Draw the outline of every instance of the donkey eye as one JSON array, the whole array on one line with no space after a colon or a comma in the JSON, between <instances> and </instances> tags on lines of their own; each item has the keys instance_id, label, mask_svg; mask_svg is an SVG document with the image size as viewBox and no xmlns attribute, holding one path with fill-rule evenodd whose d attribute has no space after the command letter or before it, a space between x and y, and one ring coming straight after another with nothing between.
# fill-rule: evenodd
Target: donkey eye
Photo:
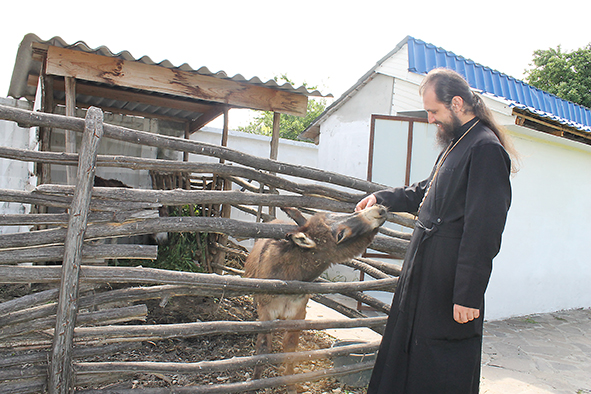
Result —
<instances>
[{"instance_id":1,"label":"donkey eye","mask_svg":"<svg viewBox=\"0 0 591 394\"><path fill-rule=\"evenodd\" d=\"M342 241L345 237L346 233L345 229L341 230L337 235L337 243Z\"/></svg>"}]
</instances>

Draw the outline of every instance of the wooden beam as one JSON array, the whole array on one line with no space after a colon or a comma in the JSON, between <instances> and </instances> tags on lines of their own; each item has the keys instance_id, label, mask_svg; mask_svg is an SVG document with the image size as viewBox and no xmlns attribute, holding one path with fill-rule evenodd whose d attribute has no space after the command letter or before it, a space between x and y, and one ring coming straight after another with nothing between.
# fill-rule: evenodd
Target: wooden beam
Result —
<instances>
[{"instance_id":1,"label":"wooden beam","mask_svg":"<svg viewBox=\"0 0 591 394\"><path fill-rule=\"evenodd\" d=\"M530 121L553 130L553 131L547 130L544 132L565 138L565 133L585 139L587 141L591 141L591 134L581 130L560 123L549 119L542 119L524 110L519 110L515 108L513 110L513 114L516 118L514 124L526 127L525 124L526 120Z\"/></svg>"},{"instance_id":2,"label":"wooden beam","mask_svg":"<svg viewBox=\"0 0 591 394\"><path fill-rule=\"evenodd\" d=\"M217 104L189 101L185 99L166 97L139 92L119 89L113 87L99 86L77 81L77 93L90 96L145 104L156 106L169 108L198 113L205 113L211 110L212 107L222 106ZM63 79L59 78L54 78L54 90L59 91L65 91L65 84ZM38 76L30 74L28 78L28 85L33 86L37 85Z\"/></svg>"},{"instance_id":3,"label":"wooden beam","mask_svg":"<svg viewBox=\"0 0 591 394\"><path fill-rule=\"evenodd\" d=\"M200 117L190 123L190 133L191 134L199 130L210 122L215 119L226 111L226 107L221 105L214 106L216 107L211 107L208 111L203 113Z\"/></svg>"},{"instance_id":4,"label":"wooden beam","mask_svg":"<svg viewBox=\"0 0 591 394\"><path fill-rule=\"evenodd\" d=\"M303 117L306 113L308 97L304 95L239 82L202 75L196 73L133 61L125 60L57 47L48 46L46 64L48 74L62 76L71 76L78 79L111 85L147 90L171 95L216 102L240 107L284 113Z\"/></svg>"},{"instance_id":5,"label":"wooden beam","mask_svg":"<svg viewBox=\"0 0 591 394\"><path fill-rule=\"evenodd\" d=\"M44 63L47 55L47 51L49 47L49 45L36 42L32 42L31 46L32 50L32 59L36 61Z\"/></svg>"}]
</instances>

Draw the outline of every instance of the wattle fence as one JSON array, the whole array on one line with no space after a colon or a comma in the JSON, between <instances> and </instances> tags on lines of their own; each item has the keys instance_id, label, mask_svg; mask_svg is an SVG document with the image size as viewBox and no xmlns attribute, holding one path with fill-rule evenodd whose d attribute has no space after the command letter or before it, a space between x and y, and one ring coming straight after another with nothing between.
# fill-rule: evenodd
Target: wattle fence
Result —
<instances>
[{"instance_id":1,"label":"wattle fence","mask_svg":"<svg viewBox=\"0 0 591 394\"><path fill-rule=\"evenodd\" d=\"M69 393L77 386L91 386L117 380L137 373L188 374L252 368L258 364L280 363L286 355L270 354L191 363L129 362L82 362L78 360L92 356L117 353L139 342L217 334L274 332L288 329L321 330L332 328L370 327L380 333L386 317L369 317L330 298L330 294L342 294L383 313L388 313L388 305L365 294L369 290L394 291L400 269L394 264L366 258L357 258L346 264L376 280L352 282L305 282L247 279L239 276L240 270L225 266L224 255L245 253L234 248L226 237L255 238L281 238L296 225L263 223L272 217L259 207L297 207L306 212L321 210L350 213L361 197L384 186L348 176L249 155L221 146L143 132L103 123L102 110L90 107L85 119L36 112L0 105L0 118L26 126L54 127L83 133L83 141L78 154L32 151L0 147L0 157L42 164L78 166L77 185L40 184L34 191L0 190L0 201L25 203L37 207L52 207L68 213L41 213L0 215L0 226L34 226L35 231L0 235L0 285L45 283L49 289L0 303L0 393ZM314 293L313 299L337 310L347 317L338 320L249 322L218 321L160 325L150 324L132 325L128 322L146 320L148 309L141 301L185 296L224 297L242 296L259 292L293 294ZM103 244L95 240L159 233L163 232L196 232L209 234L207 262L208 273L179 272L160 269L88 264L95 259L156 259L157 245ZM348 374L372 368L372 361L287 376L215 385L175 386L167 390L177 393L221 393L242 392ZM184 180L171 190L143 190L120 187L93 187L95 166L107 166L151 171ZM222 163L183 162L132 157L96 155L102 137L218 158ZM408 242L407 234L383 229L369 248L399 258L404 255ZM378 342L289 354L294 361L334 357L354 353L376 352ZM163 206L198 206L203 216L160 217L159 211ZM221 190L194 189L190 180L205 177L224 181ZM230 219L228 206L253 214L253 222ZM413 218L390 213L389 220L408 227L413 227ZM120 393L168 392L159 388L116 390ZM95 286L106 283L121 285L116 289L99 292ZM281 175L306 179L301 183L286 179ZM232 190L231 184L238 185L242 191ZM57 260L61 265L43 265Z\"/></svg>"}]
</instances>

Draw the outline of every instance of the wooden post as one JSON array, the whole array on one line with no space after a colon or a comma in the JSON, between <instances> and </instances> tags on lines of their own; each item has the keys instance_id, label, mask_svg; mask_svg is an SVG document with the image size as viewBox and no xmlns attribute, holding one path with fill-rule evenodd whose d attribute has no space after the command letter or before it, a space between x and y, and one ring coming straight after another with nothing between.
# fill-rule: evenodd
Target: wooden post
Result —
<instances>
[{"instance_id":1,"label":"wooden post","mask_svg":"<svg viewBox=\"0 0 591 394\"><path fill-rule=\"evenodd\" d=\"M54 109L53 84L54 80L52 76L46 75L44 66L43 65L41 76L39 77L41 93L41 112L53 113ZM36 165L37 185L42 184L47 184L51 183L51 164L37 162ZM39 127L39 132L38 136L39 142L39 150L43 152L50 151L50 145L52 128L48 127ZM43 213L47 213L49 207L41 205L32 205L32 212ZM37 230L45 229L47 226L35 226Z\"/></svg>"},{"instance_id":2,"label":"wooden post","mask_svg":"<svg viewBox=\"0 0 591 394\"><path fill-rule=\"evenodd\" d=\"M41 79L42 97L42 112L49 113L53 113L55 104L54 101L54 88L53 90L54 81L53 77L42 73ZM39 150L44 152L49 151L51 147L50 145L52 128L48 127L39 127ZM51 165L49 164L38 163L38 184L46 184L51 183Z\"/></svg>"},{"instance_id":3,"label":"wooden post","mask_svg":"<svg viewBox=\"0 0 591 394\"><path fill-rule=\"evenodd\" d=\"M76 79L72 77L65 77L65 86L66 116L75 117L76 101ZM65 153L76 153L76 131L65 130ZM66 184L71 185L76 184L76 168L69 165L66 169Z\"/></svg>"},{"instance_id":4,"label":"wooden post","mask_svg":"<svg viewBox=\"0 0 591 394\"><path fill-rule=\"evenodd\" d=\"M280 127L280 120L281 114L277 112L274 113L273 122L272 137L271 141L270 158L277 161L278 154L278 150Z\"/></svg>"},{"instance_id":5,"label":"wooden post","mask_svg":"<svg viewBox=\"0 0 591 394\"><path fill-rule=\"evenodd\" d=\"M222 140L221 142L222 146L227 146L228 141L229 127L229 113L228 108L224 108L224 119ZM224 266L225 264L226 253L221 249L217 247L216 253L213 259L213 266ZM223 218L229 218L231 214L231 204L222 204L220 216ZM224 234L217 234L217 243L223 246L226 246L228 238L228 236ZM227 178L223 178L222 185L223 191L230 191L232 188L232 182ZM220 159L220 163L224 163L224 161Z\"/></svg>"},{"instance_id":6,"label":"wooden post","mask_svg":"<svg viewBox=\"0 0 591 394\"><path fill-rule=\"evenodd\" d=\"M70 392L72 385L72 368L71 363L74 331L78 306L78 299L79 279L82 245L87 222L95 171L97 148L103 133L103 114L101 110L95 107L90 107L87 113L78 167L78 180L70 210L70 215L67 234L64 245L64 258L61 273L60 293L54 335L51 361L48 375L49 379L48 386L49 393L53 394Z\"/></svg>"},{"instance_id":7,"label":"wooden post","mask_svg":"<svg viewBox=\"0 0 591 394\"><path fill-rule=\"evenodd\" d=\"M270 158L277 161L278 153L278 149L280 134L280 120L281 114L277 112L274 112L273 123L272 137L271 141ZM275 207L269 207L269 215L276 217L276 211ZM275 191L275 189L271 187L271 192ZM273 173L270 174L274 175Z\"/></svg>"},{"instance_id":8,"label":"wooden post","mask_svg":"<svg viewBox=\"0 0 591 394\"><path fill-rule=\"evenodd\" d=\"M190 122L185 122L185 126L184 137L185 139L190 140L191 131L190 126ZM183 160L184 162L188 162L189 160L189 152L185 151L183 151Z\"/></svg>"}]
</instances>

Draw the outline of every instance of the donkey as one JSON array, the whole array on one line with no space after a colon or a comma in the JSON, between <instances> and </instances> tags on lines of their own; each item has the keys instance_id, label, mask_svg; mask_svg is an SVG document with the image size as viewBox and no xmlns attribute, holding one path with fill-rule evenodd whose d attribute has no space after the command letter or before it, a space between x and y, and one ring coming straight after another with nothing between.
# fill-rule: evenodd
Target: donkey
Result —
<instances>
[{"instance_id":1,"label":"donkey","mask_svg":"<svg viewBox=\"0 0 591 394\"><path fill-rule=\"evenodd\" d=\"M386 208L376 205L359 212L348 214L317 213L307 220L296 208L282 208L299 226L296 230L287 234L283 240L267 239L257 240L245 263L245 276L252 278L309 281L313 281L332 264L344 262L362 253L373 239L379 228L386 220ZM309 295L277 295L262 294L254 296L259 320L266 321L278 319L289 320L304 319ZM300 331L290 331L285 333L283 340L283 352L293 352L298 346ZM258 335L256 347L257 354L271 353L272 333ZM256 366L254 372L254 379L260 379L263 366ZM294 369L293 364L288 362L286 366L285 375L293 374ZM287 388L290 393L295 393L295 387L291 386Z\"/></svg>"}]
</instances>

